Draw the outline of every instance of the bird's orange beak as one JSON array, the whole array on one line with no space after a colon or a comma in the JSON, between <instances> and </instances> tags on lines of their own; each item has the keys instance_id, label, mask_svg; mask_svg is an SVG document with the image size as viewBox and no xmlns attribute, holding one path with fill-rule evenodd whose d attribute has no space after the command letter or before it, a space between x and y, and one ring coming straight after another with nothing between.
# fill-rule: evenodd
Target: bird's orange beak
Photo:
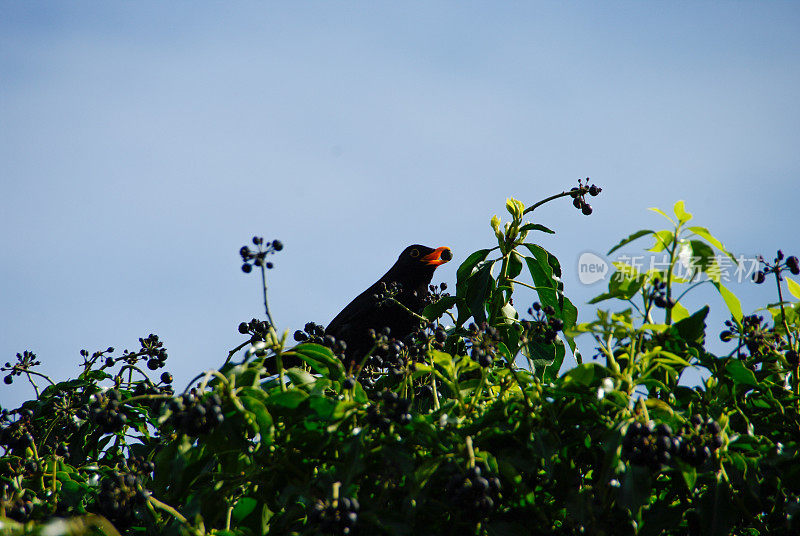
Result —
<instances>
[{"instance_id":1,"label":"bird's orange beak","mask_svg":"<svg viewBox=\"0 0 800 536\"><path fill-rule=\"evenodd\" d=\"M435 249L434 251L427 255L421 258L420 260L429 265L438 266L447 262L452 259L452 255L451 251L449 247L444 246Z\"/></svg>"}]
</instances>

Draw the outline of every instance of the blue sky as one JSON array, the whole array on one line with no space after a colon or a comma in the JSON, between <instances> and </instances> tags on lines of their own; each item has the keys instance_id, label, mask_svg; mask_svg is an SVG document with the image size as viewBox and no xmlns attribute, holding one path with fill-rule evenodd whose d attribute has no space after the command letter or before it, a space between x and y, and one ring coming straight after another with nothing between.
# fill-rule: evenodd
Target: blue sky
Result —
<instances>
[{"instance_id":1,"label":"blue sky","mask_svg":"<svg viewBox=\"0 0 800 536\"><path fill-rule=\"evenodd\" d=\"M285 243L270 274L271 309L280 328L296 329L309 320L325 324L354 296L380 276L407 244L450 245L456 259L438 270L435 280L454 284L455 268L471 251L492 245L489 217L504 210L505 197L514 196L530 204L589 176L605 189L587 219L565 202L537 210L538 220L558 232L539 241L562 260L566 290L588 321L593 312L585 303L603 287L581 285L574 274L578 255L586 250L601 253L635 229L663 225L646 207L668 208L679 199L735 253L773 255L777 248L800 254L796 231L799 167L800 7L794 2L401 2L190 2L2 2L0 6L0 353L3 362L26 349L36 352L54 379L75 375L79 349L136 348L138 337L158 333L170 353L168 364L179 382L220 363L241 340L236 325L261 313L258 276L241 274L236 251L256 233ZM748 310L775 297L765 288L733 284ZM0 406L14 405L32 393L19 380L11 387L0 384ZM718 297L701 291L693 304L721 308ZM719 331L724 314L712 320L711 333Z\"/></svg>"}]
</instances>

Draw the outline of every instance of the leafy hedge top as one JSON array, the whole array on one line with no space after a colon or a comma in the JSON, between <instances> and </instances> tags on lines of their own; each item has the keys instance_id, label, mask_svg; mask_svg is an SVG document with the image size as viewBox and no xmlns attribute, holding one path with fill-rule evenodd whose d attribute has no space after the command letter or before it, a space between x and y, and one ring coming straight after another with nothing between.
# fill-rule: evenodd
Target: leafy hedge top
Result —
<instances>
[{"instance_id":1,"label":"leafy hedge top","mask_svg":"<svg viewBox=\"0 0 800 536\"><path fill-rule=\"evenodd\" d=\"M272 324L267 301L267 256L282 250L281 242L258 239L240 251L247 272L260 271L267 319L239 324L245 341L229 353L221 369L200 373L183 392L175 392L169 372L148 378L165 365L168 354L155 334L141 339L138 351L82 351L82 371L76 379L56 383L34 369L39 360L27 351L5 365L6 383L23 378L34 384L36 398L2 414L0 532L6 534L479 534L795 534L800 528L799 405L798 358L800 303L785 300L784 291L800 299L800 288L786 273L800 274L797 258L779 252L772 264L764 261L754 281L776 280L779 298L759 315L744 316L736 296L720 283L717 254L731 255L706 228L687 225L692 216L677 202L669 229L637 231L610 250L649 236L669 260L667 269L642 272L620 263L605 292L592 301L621 304L621 308L599 311L596 320L577 325L577 309L564 294L559 260L528 238L551 229L524 220L542 203L564 197L587 216L593 211L586 200L601 189L583 184L528 207L514 198L507 202L510 221L490 220L498 245L469 254L457 271L455 295L448 295L444 284L432 287L432 301L420 317L420 330L403 341L378 332L370 359L347 371L338 357L341 347L313 322L295 334L296 346ZM701 281L716 286L731 317L719 336L732 347L727 355L712 355L706 348L708 305L692 313L681 304L686 291ZM577 336L593 337L597 352L588 363L576 352L577 367L562 372L563 358ZM512 299L521 287L535 290L538 299L520 315ZM693 388L678 383L688 369L704 369L709 379ZM673 268L686 255L697 259L688 277L677 276Z\"/></svg>"}]
</instances>

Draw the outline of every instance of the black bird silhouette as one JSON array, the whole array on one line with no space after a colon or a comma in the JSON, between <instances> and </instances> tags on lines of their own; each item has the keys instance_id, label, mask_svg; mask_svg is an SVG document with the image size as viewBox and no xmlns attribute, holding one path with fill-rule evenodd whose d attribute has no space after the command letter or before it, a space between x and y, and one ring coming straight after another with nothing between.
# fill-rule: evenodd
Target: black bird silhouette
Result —
<instances>
[{"instance_id":1,"label":"black bird silhouette","mask_svg":"<svg viewBox=\"0 0 800 536\"><path fill-rule=\"evenodd\" d=\"M425 305L423 298L426 294L436 267L449 261L453 257L449 247L432 248L416 244L408 247L402 252L393 266L376 282L350 302L327 326L326 333L346 343L346 356L348 363L359 362L372 347L374 342L369 332L371 329L377 332L388 326L392 337L402 339L419 327L419 319L394 302L385 302L380 295L395 284L399 285L399 290L393 298L410 310L419 315Z\"/></svg>"}]
</instances>

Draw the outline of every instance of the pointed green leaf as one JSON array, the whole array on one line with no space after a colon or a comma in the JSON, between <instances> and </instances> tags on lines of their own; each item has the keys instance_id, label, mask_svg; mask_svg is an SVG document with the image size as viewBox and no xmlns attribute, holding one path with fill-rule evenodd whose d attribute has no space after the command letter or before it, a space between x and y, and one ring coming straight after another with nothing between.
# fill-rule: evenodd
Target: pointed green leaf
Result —
<instances>
[{"instance_id":1,"label":"pointed green leaf","mask_svg":"<svg viewBox=\"0 0 800 536\"><path fill-rule=\"evenodd\" d=\"M786 276L784 276L787 282L788 290L795 298L800 299L800 284L799 284L790 278Z\"/></svg>"},{"instance_id":2,"label":"pointed green leaf","mask_svg":"<svg viewBox=\"0 0 800 536\"><path fill-rule=\"evenodd\" d=\"M677 302L672 306L672 313L671 317L673 322L684 320L690 316L688 311L681 303Z\"/></svg>"},{"instance_id":3,"label":"pointed green leaf","mask_svg":"<svg viewBox=\"0 0 800 536\"><path fill-rule=\"evenodd\" d=\"M507 271L507 278L514 279L521 273L522 269L522 257L517 251L513 251L510 253Z\"/></svg>"},{"instance_id":4,"label":"pointed green leaf","mask_svg":"<svg viewBox=\"0 0 800 536\"><path fill-rule=\"evenodd\" d=\"M492 250L490 249L483 249L474 252L467 257L462 263L457 270L457 282L465 281L472 273L477 264L484 260Z\"/></svg>"},{"instance_id":5,"label":"pointed green leaf","mask_svg":"<svg viewBox=\"0 0 800 536\"><path fill-rule=\"evenodd\" d=\"M608 251L607 255L609 255L627 244L637 239L647 235L652 235L656 233L651 230L640 230L632 234L622 240Z\"/></svg>"},{"instance_id":6,"label":"pointed green leaf","mask_svg":"<svg viewBox=\"0 0 800 536\"><path fill-rule=\"evenodd\" d=\"M491 270L495 261L484 261L476 270L465 282L464 298L470 313L478 325L486 320L485 302L490 296L491 291L494 286L494 281L491 275Z\"/></svg>"},{"instance_id":7,"label":"pointed green leaf","mask_svg":"<svg viewBox=\"0 0 800 536\"><path fill-rule=\"evenodd\" d=\"M759 385L757 380L753 371L747 368L741 360L732 360L725 367L727 375L737 383L753 387L758 387Z\"/></svg>"},{"instance_id":8,"label":"pointed green leaf","mask_svg":"<svg viewBox=\"0 0 800 536\"><path fill-rule=\"evenodd\" d=\"M440 317L457 302L460 298L453 296L446 296L441 298L434 303L427 305L423 310L421 315L430 321L436 320Z\"/></svg>"},{"instance_id":9,"label":"pointed green leaf","mask_svg":"<svg viewBox=\"0 0 800 536\"><path fill-rule=\"evenodd\" d=\"M660 209L659 209L655 207L651 207L648 209L659 214L663 216L670 221L673 225L677 226L676 222L668 215Z\"/></svg>"},{"instance_id":10,"label":"pointed green leaf","mask_svg":"<svg viewBox=\"0 0 800 536\"><path fill-rule=\"evenodd\" d=\"M711 283L718 289L730 312L734 319L739 323L742 321L743 315L740 302L736 295L719 282L711 280Z\"/></svg>"},{"instance_id":11,"label":"pointed green leaf","mask_svg":"<svg viewBox=\"0 0 800 536\"><path fill-rule=\"evenodd\" d=\"M555 234L555 231L552 230L543 225L534 223L527 223L520 228L520 232L524 232L533 230L540 231L551 234Z\"/></svg>"},{"instance_id":12,"label":"pointed green leaf","mask_svg":"<svg viewBox=\"0 0 800 536\"><path fill-rule=\"evenodd\" d=\"M692 214L685 211L685 204L683 200L679 200L674 205L673 209L678 219L681 224L686 222L693 218Z\"/></svg>"},{"instance_id":13,"label":"pointed green leaf","mask_svg":"<svg viewBox=\"0 0 800 536\"><path fill-rule=\"evenodd\" d=\"M723 244L715 237L711 234L707 228L698 226L691 226L687 228L687 229L704 239L707 242L728 256L733 260L736 261L736 259L734 255L726 250Z\"/></svg>"},{"instance_id":14,"label":"pointed green leaf","mask_svg":"<svg viewBox=\"0 0 800 536\"><path fill-rule=\"evenodd\" d=\"M669 230L662 230L654 233L655 241L653 246L648 251L654 252L658 252L662 251L667 248L671 245L674 239L674 233Z\"/></svg>"},{"instance_id":15,"label":"pointed green leaf","mask_svg":"<svg viewBox=\"0 0 800 536\"><path fill-rule=\"evenodd\" d=\"M680 337L685 341L692 343L703 344L705 337L705 333L706 325L705 320L709 312L709 307L706 305L695 313L673 324L673 328L677 331Z\"/></svg>"}]
</instances>

